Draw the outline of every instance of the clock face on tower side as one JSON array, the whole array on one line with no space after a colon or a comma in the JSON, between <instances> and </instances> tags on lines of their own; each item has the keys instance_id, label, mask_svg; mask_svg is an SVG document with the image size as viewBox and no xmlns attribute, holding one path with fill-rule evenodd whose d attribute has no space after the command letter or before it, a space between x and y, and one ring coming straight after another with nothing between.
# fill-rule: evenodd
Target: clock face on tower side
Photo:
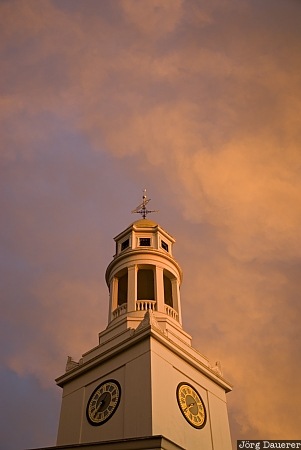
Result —
<instances>
[{"instance_id":1,"label":"clock face on tower side","mask_svg":"<svg viewBox=\"0 0 301 450\"><path fill-rule=\"evenodd\" d=\"M87 406L86 413L87 419L91 425L98 426L103 424L111 418L118 408L121 396L121 388L119 383L115 380L107 380L99 385L93 392L90 397Z\"/></svg>"},{"instance_id":2,"label":"clock face on tower side","mask_svg":"<svg viewBox=\"0 0 301 450\"><path fill-rule=\"evenodd\" d=\"M187 383L183 382L177 386L176 393L178 404L182 414L189 424L195 428L200 429L204 427L206 423L206 411L205 406L202 400L200 395L193 386Z\"/></svg>"}]
</instances>

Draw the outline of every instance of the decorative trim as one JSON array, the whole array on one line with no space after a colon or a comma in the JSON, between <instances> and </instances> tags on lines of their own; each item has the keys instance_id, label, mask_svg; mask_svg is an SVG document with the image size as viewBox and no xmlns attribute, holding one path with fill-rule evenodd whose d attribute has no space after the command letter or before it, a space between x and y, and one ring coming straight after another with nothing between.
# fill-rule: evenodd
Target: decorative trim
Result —
<instances>
[{"instance_id":1,"label":"decorative trim","mask_svg":"<svg viewBox=\"0 0 301 450\"><path fill-rule=\"evenodd\" d=\"M150 308L145 314L143 319L139 325L136 329L135 332L139 332L138 331L150 326L153 327L154 327L161 331L160 327L156 319L152 310Z\"/></svg>"}]
</instances>

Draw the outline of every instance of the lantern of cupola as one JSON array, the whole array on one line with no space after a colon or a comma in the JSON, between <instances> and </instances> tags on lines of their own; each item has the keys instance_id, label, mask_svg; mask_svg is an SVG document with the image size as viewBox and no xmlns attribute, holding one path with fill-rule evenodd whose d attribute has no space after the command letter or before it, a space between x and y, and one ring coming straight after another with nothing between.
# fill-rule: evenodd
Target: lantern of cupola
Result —
<instances>
[{"instance_id":1,"label":"lantern of cupola","mask_svg":"<svg viewBox=\"0 0 301 450\"><path fill-rule=\"evenodd\" d=\"M147 310L152 310L160 319L166 315L181 325L180 288L182 277L181 268L172 255L174 238L156 223L147 219L142 219L133 223L115 238L116 244L116 253L113 260L109 265L106 272L106 280L110 293L109 323L121 317L125 314L137 319L142 318Z\"/></svg>"},{"instance_id":2,"label":"lantern of cupola","mask_svg":"<svg viewBox=\"0 0 301 450\"><path fill-rule=\"evenodd\" d=\"M127 329L136 329L144 318L146 312L150 311L162 330L166 333L189 342L191 338L182 330L182 319L180 293L180 287L182 280L182 270L173 255L173 247L175 240L168 232L155 222L147 218L147 214L154 211L147 210L146 205L149 201L144 194L142 204L133 211L141 214L143 218L134 222L114 238L116 245L116 252L106 271L106 280L109 290L109 309L108 326L105 333L116 334Z\"/></svg>"}]
</instances>

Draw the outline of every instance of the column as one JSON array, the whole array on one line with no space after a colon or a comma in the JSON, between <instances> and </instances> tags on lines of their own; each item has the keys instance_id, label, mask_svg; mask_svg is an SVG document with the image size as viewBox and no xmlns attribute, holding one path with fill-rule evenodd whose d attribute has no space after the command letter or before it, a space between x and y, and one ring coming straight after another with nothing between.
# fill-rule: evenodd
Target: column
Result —
<instances>
[{"instance_id":1,"label":"column","mask_svg":"<svg viewBox=\"0 0 301 450\"><path fill-rule=\"evenodd\" d=\"M165 313L164 294L163 270L163 268L156 266L155 271L155 290L156 308L158 312L160 312Z\"/></svg>"},{"instance_id":2,"label":"column","mask_svg":"<svg viewBox=\"0 0 301 450\"><path fill-rule=\"evenodd\" d=\"M113 312L117 307L118 299L118 279L115 277L114 276L110 283L110 291L109 310L109 322L114 319L112 314Z\"/></svg>"},{"instance_id":3,"label":"column","mask_svg":"<svg viewBox=\"0 0 301 450\"><path fill-rule=\"evenodd\" d=\"M182 326L181 302L180 304L180 293L178 281L175 277L174 279L171 280L172 284L172 290L173 304L174 306L173 307L178 314L178 321Z\"/></svg>"},{"instance_id":4,"label":"column","mask_svg":"<svg viewBox=\"0 0 301 450\"><path fill-rule=\"evenodd\" d=\"M136 310L137 289L137 267L138 266L135 265L128 267L128 295L127 312L131 312Z\"/></svg>"}]
</instances>

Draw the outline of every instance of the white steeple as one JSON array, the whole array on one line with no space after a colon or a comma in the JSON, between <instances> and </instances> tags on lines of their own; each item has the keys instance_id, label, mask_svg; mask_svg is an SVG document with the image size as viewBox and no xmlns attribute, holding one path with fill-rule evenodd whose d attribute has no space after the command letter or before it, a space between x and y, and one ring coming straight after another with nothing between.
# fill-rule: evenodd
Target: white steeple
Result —
<instances>
[{"instance_id":1,"label":"white steeple","mask_svg":"<svg viewBox=\"0 0 301 450\"><path fill-rule=\"evenodd\" d=\"M116 252L106 271L106 280L109 290L109 314L107 328L99 334L99 342L97 346L87 351L77 363L70 356L67 361L66 372L55 381L63 388L61 412L57 444L61 450L93 448L141 450L145 448L179 450L183 449L230 450L231 444L225 394L231 390L231 385L223 378L219 365L212 366L207 358L191 346L191 338L182 328L180 289L182 278L181 268L173 256L174 238L156 223L146 217L151 211L146 208L149 199L144 195L142 204L135 209L143 218L131 224L115 238Z\"/></svg>"}]
</instances>

